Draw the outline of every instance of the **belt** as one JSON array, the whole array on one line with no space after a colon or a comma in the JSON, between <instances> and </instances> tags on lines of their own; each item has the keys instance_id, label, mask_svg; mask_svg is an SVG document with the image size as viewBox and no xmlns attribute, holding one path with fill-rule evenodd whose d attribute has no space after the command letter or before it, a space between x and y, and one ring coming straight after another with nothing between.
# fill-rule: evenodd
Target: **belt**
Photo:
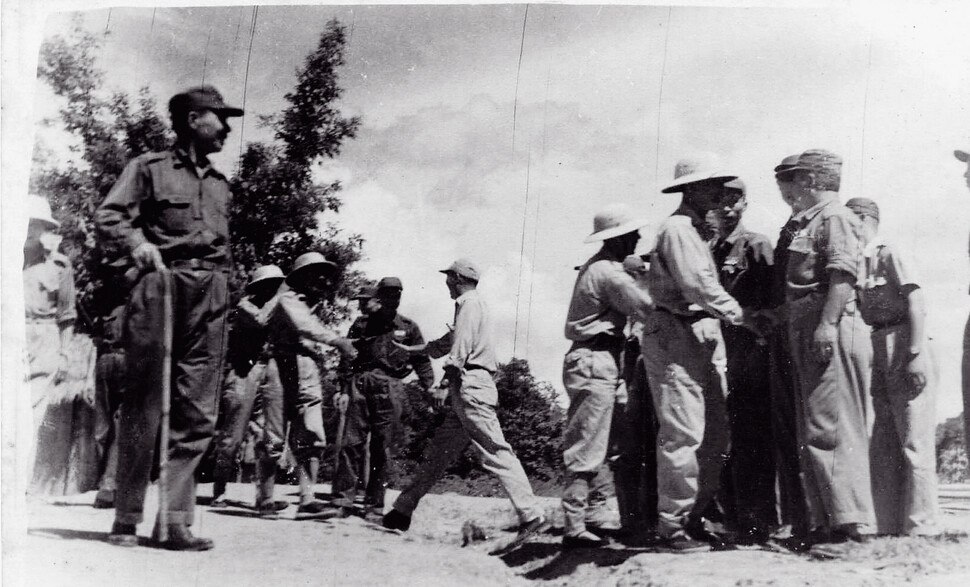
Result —
<instances>
[{"instance_id":1,"label":"belt","mask_svg":"<svg viewBox=\"0 0 970 587\"><path fill-rule=\"evenodd\" d=\"M228 265L225 261L217 262L202 259L174 259L166 261L172 269L202 269L211 271L220 270L228 271Z\"/></svg>"},{"instance_id":2,"label":"belt","mask_svg":"<svg viewBox=\"0 0 970 587\"><path fill-rule=\"evenodd\" d=\"M615 336L604 333L602 333L581 341L574 341L574 345L578 345L595 350L602 350L615 351L622 350L625 343L625 339L620 337Z\"/></svg>"},{"instance_id":3,"label":"belt","mask_svg":"<svg viewBox=\"0 0 970 587\"><path fill-rule=\"evenodd\" d=\"M464 371L480 370L484 370L492 374L492 370L480 365L470 363L466 363L464 367Z\"/></svg>"},{"instance_id":4,"label":"belt","mask_svg":"<svg viewBox=\"0 0 970 587\"><path fill-rule=\"evenodd\" d=\"M706 318L712 318L713 316L706 312L694 312L682 313L674 312L666 308L657 305L656 310L686 321L690 323L693 323Z\"/></svg>"},{"instance_id":5,"label":"belt","mask_svg":"<svg viewBox=\"0 0 970 587\"><path fill-rule=\"evenodd\" d=\"M907 319L908 318L902 317L884 322L874 322L870 323L871 329L874 331L895 327L906 323Z\"/></svg>"},{"instance_id":6,"label":"belt","mask_svg":"<svg viewBox=\"0 0 970 587\"><path fill-rule=\"evenodd\" d=\"M56 322L56 316L51 316L47 317L26 317L26 323L52 323Z\"/></svg>"}]
</instances>

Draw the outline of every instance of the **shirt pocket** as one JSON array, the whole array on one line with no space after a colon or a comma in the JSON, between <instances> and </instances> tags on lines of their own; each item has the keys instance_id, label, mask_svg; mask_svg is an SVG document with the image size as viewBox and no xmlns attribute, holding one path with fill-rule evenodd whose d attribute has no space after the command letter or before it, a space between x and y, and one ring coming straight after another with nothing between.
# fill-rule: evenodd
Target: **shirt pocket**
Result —
<instances>
[{"instance_id":1,"label":"shirt pocket","mask_svg":"<svg viewBox=\"0 0 970 587\"><path fill-rule=\"evenodd\" d=\"M787 274L789 282L800 285L818 282L822 276L817 273L817 266L819 259L815 237L807 234L800 234L795 236L788 248L789 257Z\"/></svg>"},{"instance_id":2,"label":"shirt pocket","mask_svg":"<svg viewBox=\"0 0 970 587\"><path fill-rule=\"evenodd\" d=\"M194 222L194 201L197 196L182 193L170 192L165 192L155 195L157 205L157 214L159 223L165 232L170 235L181 235L188 234Z\"/></svg>"}]
</instances>

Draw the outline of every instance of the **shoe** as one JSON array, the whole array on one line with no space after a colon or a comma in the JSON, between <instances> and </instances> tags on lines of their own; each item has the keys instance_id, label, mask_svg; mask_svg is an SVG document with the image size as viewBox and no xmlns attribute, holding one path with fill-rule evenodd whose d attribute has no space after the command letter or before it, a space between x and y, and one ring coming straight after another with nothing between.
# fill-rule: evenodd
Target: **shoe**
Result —
<instances>
[{"instance_id":1,"label":"shoe","mask_svg":"<svg viewBox=\"0 0 970 587\"><path fill-rule=\"evenodd\" d=\"M114 509L114 502L115 492L112 490L99 490L95 498L93 505L94 509Z\"/></svg>"},{"instance_id":2,"label":"shoe","mask_svg":"<svg viewBox=\"0 0 970 587\"><path fill-rule=\"evenodd\" d=\"M136 525L132 524L123 524L115 521L112 526L111 531L107 538L107 542L117 546L130 547L137 546L138 542L136 531Z\"/></svg>"},{"instance_id":3,"label":"shoe","mask_svg":"<svg viewBox=\"0 0 970 587\"><path fill-rule=\"evenodd\" d=\"M227 508L229 504L226 496L224 493L214 497L210 503L208 507L218 509Z\"/></svg>"},{"instance_id":4,"label":"shoe","mask_svg":"<svg viewBox=\"0 0 970 587\"><path fill-rule=\"evenodd\" d=\"M156 523L155 529L153 530L152 539L158 547L174 551L205 551L214 548L214 542L210 539L206 538L194 537L187 525L175 523L167 525L168 533L168 538L164 541L159 540L159 527Z\"/></svg>"},{"instance_id":5,"label":"shoe","mask_svg":"<svg viewBox=\"0 0 970 587\"><path fill-rule=\"evenodd\" d=\"M868 527L862 524L847 524L838 528L833 531L833 537L841 538L845 541L849 541L857 543L868 543L874 538L874 534L861 532Z\"/></svg>"},{"instance_id":6,"label":"shoe","mask_svg":"<svg viewBox=\"0 0 970 587\"><path fill-rule=\"evenodd\" d=\"M275 507L280 502L272 502L267 504L258 506L256 509L258 518L266 520L272 520L279 519L279 514L280 510Z\"/></svg>"},{"instance_id":7,"label":"shoe","mask_svg":"<svg viewBox=\"0 0 970 587\"><path fill-rule=\"evenodd\" d=\"M328 509L328 505L321 501L317 500L313 500L308 502L299 504L297 511L297 514L317 514L322 513Z\"/></svg>"},{"instance_id":8,"label":"shoe","mask_svg":"<svg viewBox=\"0 0 970 587\"><path fill-rule=\"evenodd\" d=\"M622 531L617 540L624 546L632 548L649 548L656 547L664 542L655 531Z\"/></svg>"},{"instance_id":9,"label":"shoe","mask_svg":"<svg viewBox=\"0 0 970 587\"><path fill-rule=\"evenodd\" d=\"M562 545L564 549L587 548L597 548L602 547L608 544L607 540L589 531L584 531L576 535L568 535L563 537Z\"/></svg>"},{"instance_id":10,"label":"shoe","mask_svg":"<svg viewBox=\"0 0 970 587\"><path fill-rule=\"evenodd\" d=\"M660 545L660 549L665 552L684 554L698 552L707 552L713 550L710 543L698 540L685 535L681 535L664 540Z\"/></svg>"},{"instance_id":11,"label":"shoe","mask_svg":"<svg viewBox=\"0 0 970 587\"><path fill-rule=\"evenodd\" d=\"M405 532L409 530L411 523L411 516L403 513L395 509L392 509L382 517L382 524L384 528L395 530L403 531Z\"/></svg>"},{"instance_id":12,"label":"shoe","mask_svg":"<svg viewBox=\"0 0 970 587\"><path fill-rule=\"evenodd\" d=\"M290 502L281 500L278 500L273 502L272 506L274 510L278 512L286 510L290 506Z\"/></svg>"},{"instance_id":13,"label":"shoe","mask_svg":"<svg viewBox=\"0 0 970 587\"><path fill-rule=\"evenodd\" d=\"M526 537L543 532L550 526L547 519L544 515L541 515L529 521L522 523L519 527L517 532L519 537Z\"/></svg>"}]
</instances>

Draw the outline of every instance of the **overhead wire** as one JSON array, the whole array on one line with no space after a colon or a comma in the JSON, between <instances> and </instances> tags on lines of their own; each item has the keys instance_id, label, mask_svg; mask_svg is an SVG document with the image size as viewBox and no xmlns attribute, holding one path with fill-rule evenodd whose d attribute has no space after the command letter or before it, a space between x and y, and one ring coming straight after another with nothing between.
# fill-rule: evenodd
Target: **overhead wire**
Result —
<instances>
[{"instance_id":1,"label":"overhead wire","mask_svg":"<svg viewBox=\"0 0 970 587\"><path fill-rule=\"evenodd\" d=\"M523 219L521 232L519 266L517 285L513 334L513 349L512 356L516 357L522 280L522 271L524 264L524 251L529 199L529 185L531 161L531 145L530 145L527 163L527 170L525 192L525 200L523 212ZM519 82L523 57L529 5L526 3L523 20L520 43L520 48L517 65L515 89L513 103L513 113L511 145L511 155L514 161L515 153L515 144L517 113L517 105Z\"/></svg>"},{"instance_id":2,"label":"overhead wire","mask_svg":"<svg viewBox=\"0 0 970 587\"><path fill-rule=\"evenodd\" d=\"M659 172L660 150L661 124L661 114L662 108L664 83L668 51L672 16L672 6L668 8L665 32L665 36L658 97L656 139L655 173L654 174L655 191L659 189Z\"/></svg>"}]
</instances>

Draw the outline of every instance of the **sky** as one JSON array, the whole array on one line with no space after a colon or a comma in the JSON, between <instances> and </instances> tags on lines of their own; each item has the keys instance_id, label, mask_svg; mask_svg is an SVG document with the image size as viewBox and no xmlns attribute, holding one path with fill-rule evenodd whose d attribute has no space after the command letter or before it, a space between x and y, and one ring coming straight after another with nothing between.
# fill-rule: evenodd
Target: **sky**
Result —
<instances>
[{"instance_id":1,"label":"sky","mask_svg":"<svg viewBox=\"0 0 970 587\"><path fill-rule=\"evenodd\" d=\"M341 179L344 208L331 221L365 238L363 270L373 278L398 275L405 285L401 312L417 321L428 338L443 334L454 310L439 270L458 257L472 258L484 271L480 287L493 312L500 361L515 356L528 359L536 376L561 389L561 362L569 345L562 333L576 268L597 250L585 243L595 212L614 202L627 203L649 222L640 246L646 251L656 226L677 206L676 196L660 193L679 158L710 152L747 183L750 203L744 222L774 241L788 214L775 185L771 169L785 156L821 146L844 157L842 199L863 195L882 206L882 232L915 259L930 306L930 328L940 365L939 419L960 412L959 369L962 330L970 307L967 237L970 226L970 199L954 149L970 149L970 9L956 2L880 3L859 2L785 3L785 8L706 2L704 6L505 4L483 5L358 5L100 8L80 12L85 28L105 36L98 64L106 73L106 87L134 93L146 84L161 105L178 90L204 82L220 87L227 101L247 108L216 164L231 174L243 142L270 138L256 117L280 111L300 65L331 18L347 26L346 65L340 70L341 112L363 119L358 136L316 170L319 180ZM33 75L38 40L70 30L70 11L25 19L38 33L17 49L28 115L19 127L65 158L69 137L43 121L56 116L57 100ZM15 154L29 162L30 140ZM69 10L77 5L61 0L53 6ZM4 14L5 37L13 21Z\"/></svg>"}]
</instances>

